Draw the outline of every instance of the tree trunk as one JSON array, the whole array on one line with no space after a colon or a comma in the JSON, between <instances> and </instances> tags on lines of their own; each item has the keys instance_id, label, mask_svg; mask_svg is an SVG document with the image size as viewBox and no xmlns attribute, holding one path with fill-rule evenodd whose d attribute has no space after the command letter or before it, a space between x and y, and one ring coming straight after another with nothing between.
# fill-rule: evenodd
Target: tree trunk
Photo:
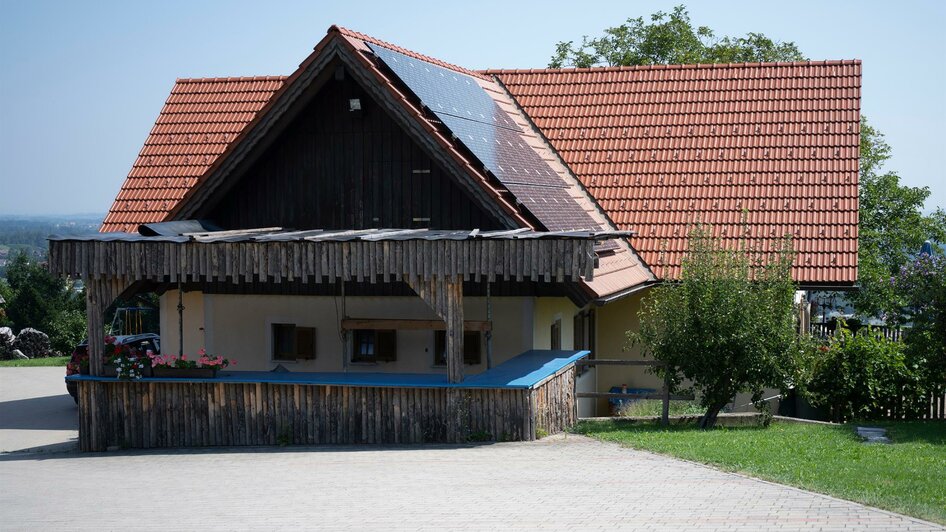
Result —
<instances>
[{"instance_id":1,"label":"tree trunk","mask_svg":"<svg viewBox=\"0 0 946 532\"><path fill-rule=\"evenodd\" d=\"M715 427L720 410L724 407L726 403L714 404L707 408L707 412L701 417L698 425L701 430L708 430Z\"/></svg>"}]
</instances>

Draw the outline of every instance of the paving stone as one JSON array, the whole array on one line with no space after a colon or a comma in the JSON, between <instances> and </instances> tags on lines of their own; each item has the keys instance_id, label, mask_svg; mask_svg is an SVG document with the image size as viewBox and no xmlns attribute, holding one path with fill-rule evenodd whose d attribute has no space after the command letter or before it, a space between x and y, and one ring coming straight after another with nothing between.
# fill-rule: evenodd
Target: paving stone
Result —
<instances>
[{"instance_id":1,"label":"paving stone","mask_svg":"<svg viewBox=\"0 0 946 532\"><path fill-rule=\"evenodd\" d=\"M282 448L146 451L86 454L75 453L9 454L0 456L0 485L16 488L0 491L0 529L7 530L233 530L289 528L427 530L459 529L466 530L524 529L529 530L943 530L934 525L877 509L678 460L571 435L548 438L538 442L453 446Z\"/></svg>"}]
</instances>

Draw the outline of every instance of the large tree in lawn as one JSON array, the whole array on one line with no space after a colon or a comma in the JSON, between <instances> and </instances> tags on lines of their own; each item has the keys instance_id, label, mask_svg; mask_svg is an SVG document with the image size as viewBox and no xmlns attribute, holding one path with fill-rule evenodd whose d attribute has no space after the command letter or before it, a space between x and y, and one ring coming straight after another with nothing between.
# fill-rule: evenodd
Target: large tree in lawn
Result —
<instances>
[{"instance_id":1,"label":"large tree in lawn","mask_svg":"<svg viewBox=\"0 0 946 532\"><path fill-rule=\"evenodd\" d=\"M713 428L720 410L738 393L753 393L753 401L759 401L765 388L788 389L794 382L804 339L796 334L793 299L795 287L790 275L792 255L790 241L786 239L782 247L767 254L749 249L743 244L735 248L726 246L707 229L698 226L689 234L689 248L682 262L680 281L655 287L642 303L639 331L628 333L629 344L641 346L642 353L666 364L659 372L669 377L674 389L681 387L681 377L698 392L706 412L700 423L701 428Z\"/></svg>"}]
</instances>

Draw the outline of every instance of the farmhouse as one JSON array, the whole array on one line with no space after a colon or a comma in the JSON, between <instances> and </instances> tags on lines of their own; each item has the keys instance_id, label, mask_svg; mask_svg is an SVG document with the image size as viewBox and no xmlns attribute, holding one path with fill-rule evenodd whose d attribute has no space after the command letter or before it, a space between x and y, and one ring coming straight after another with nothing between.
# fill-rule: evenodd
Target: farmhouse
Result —
<instances>
[{"instance_id":1,"label":"farmhouse","mask_svg":"<svg viewBox=\"0 0 946 532\"><path fill-rule=\"evenodd\" d=\"M472 71L334 25L290 76L178 79L97 236L51 238L50 267L58 274L82 277L87 285L92 375L79 377L81 448L308 443L458 441L477 439L533 439L608 408L607 393L625 388L659 391L662 385L641 366L585 364L586 359L635 360L641 355L624 349L625 331L635 328L641 299L650 285L677 278L691 224L701 220L726 240L747 239L764 248L790 234L797 254L792 274L802 289L851 287L857 278L857 198L860 79L859 61ZM102 376L103 314L110 303L137 290L161 293L161 341L164 353L221 353L239 364L214 378L118 380Z\"/></svg>"}]
</instances>

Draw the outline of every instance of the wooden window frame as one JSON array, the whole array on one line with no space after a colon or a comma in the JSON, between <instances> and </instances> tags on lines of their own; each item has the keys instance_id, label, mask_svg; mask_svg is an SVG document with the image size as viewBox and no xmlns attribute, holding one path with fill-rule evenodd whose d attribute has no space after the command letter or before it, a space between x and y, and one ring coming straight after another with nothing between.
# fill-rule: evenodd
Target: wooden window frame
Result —
<instances>
[{"instance_id":1,"label":"wooden window frame","mask_svg":"<svg viewBox=\"0 0 946 532\"><path fill-rule=\"evenodd\" d=\"M315 360L317 356L317 333L315 327L303 327L293 323L278 322L270 324L271 340L271 360L279 362L293 362L311 360ZM291 348L287 351L280 353L279 346L282 334L276 330L280 328L289 328ZM309 339L305 337L311 335Z\"/></svg>"},{"instance_id":2,"label":"wooden window frame","mask_svg":"<svg viewBox=\"0 0 946 532\"><path fill-rule=\"evenodd\" d=\"M395 362L397 358L397 329L355 329L350 332L352 336L352 350L350 354L350 361L354 364L370 364L384 362ZM360 348L365 340L370 340L371 354L360 353Z\"/></svg>"},{"instance_id":3,"label":"wooden window frame","mask_svg":"<svg viewBox=\"0 0 946 532\"><path fill-rule=\"evenodd\" d=\"M464 332L464 340L463 344L464 352L463 357L465 365L476 365L482 363L482 348L483 344L481 332L476 330L468 330ZM446 367L446 359L445 355L446 343L446 330L434 330L434 352L433 367Z\"/></svg>"}]
</instances>

